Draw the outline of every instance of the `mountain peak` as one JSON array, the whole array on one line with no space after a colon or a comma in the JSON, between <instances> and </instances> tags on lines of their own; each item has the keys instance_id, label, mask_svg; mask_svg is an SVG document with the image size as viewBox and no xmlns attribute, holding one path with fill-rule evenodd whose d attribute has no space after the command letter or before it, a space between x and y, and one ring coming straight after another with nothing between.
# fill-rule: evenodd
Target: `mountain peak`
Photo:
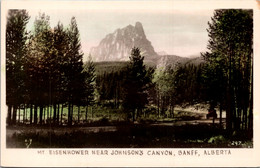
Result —
<instances>
[{"instance_id":1,"label":"mountain peak","mask_svg":"<svg viewBox=\"0 0 260 168\"><path fill-rule=\"evenodd\" d=\"M142 25L141 22L136 22L135 27L135 28L137 32L137 33L141 34L145 36L144 30Z\"/></svg>"},{"instance_id":2,"label":"mountain peak","mask_svg":"<svg viewBox=\"0 0 260 168\"><path fill-rule=\"evenodd\" d=\"M136 22L134 26L130 24L127 26L123 28L116 29L113 33L106 35L104 39L100 42L99 46L95 47L91 49L90 53L93 57L95 61L124 61L129 60L129 56L132 48L136 47L140 48L141 52L144 56L157 56L157 54L154 50L153 46L152 46L150 41L146 38L143 26L140 22Z\"/></svg>"},{"instance_id":3,"label":"mountain peak","mask_svg":"<svg viewBox=\"0 0 260 168\"><path fill-rule=\"evenodd\" d=\"M138 29L143 30L143 27L141 22L136 22L135 25L135 29Z\"/></svg>"}]
</instances>

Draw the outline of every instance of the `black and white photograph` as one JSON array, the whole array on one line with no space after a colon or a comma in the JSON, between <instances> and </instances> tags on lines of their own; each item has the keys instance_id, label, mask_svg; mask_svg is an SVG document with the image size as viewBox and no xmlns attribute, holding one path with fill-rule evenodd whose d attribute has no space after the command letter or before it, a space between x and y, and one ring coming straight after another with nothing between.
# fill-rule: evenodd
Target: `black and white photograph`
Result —
<instances>
[{"instance_id":1,"label":"black and white photograph","mask_svg":"<svg viewBox=\"0 0 260 168\"><path fill-rule=\"evenodd\" d=\"M223 3L214 5L206 2L185 4L179 1L64 1L35 1L4 1L1 5L1 92L1 148L2 166L20 166L19 162L11 163L11 152L20 157L22 166L94 166L98 165L105 166L137 166L141 165L160 166L161 161L163 166L188 165L184 160L195 159L190 163L207 166L207 160L214 159L215 165L226 165L218 160L229 159L231 165L241 161L242 167L249 159L253 160L250 165L260 166L256 159L259 153L259 142L256 125L259 125L259 115L257 111L255 75L256 56L256 20L259 10L256 3L245 4L236 0L233 5ZM23 160L28 155L36 158L35 163ZM127 164L131 159L137 159L136 163ZM101 162L112 158L109 163ZM72 162L67 164L59 159ZM244 152L246 157L241 159Z\"/></svg>"}]
</instances>

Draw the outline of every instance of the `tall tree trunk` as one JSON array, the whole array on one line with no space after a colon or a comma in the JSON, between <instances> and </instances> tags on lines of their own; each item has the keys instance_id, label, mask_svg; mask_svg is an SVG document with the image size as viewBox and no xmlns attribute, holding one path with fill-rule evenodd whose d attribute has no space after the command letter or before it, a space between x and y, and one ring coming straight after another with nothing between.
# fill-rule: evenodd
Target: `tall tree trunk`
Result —
<instances>
[{"instance_id":1,"label":"tall tree trunk","mask_svg":"<svg viewBox=\"0 0 260 168\"><path fill-rule=\"evenodd\" d=\"M12 123L15 124L16 124L17 112L17 106L14 106L13 109L13 114L12 121L13 119Z\"/></svg>"},{"instance_id":2,"label":"tall tree trunk","mask_svg":"<svg viewBox=\"0 0 260 168\"><path fill-rule=\"evenodd\" d=\"M236 116L237 120L237 124L236 129L239 130L240 130L241 120L241 109L240 106L237 110L237 118Z\"/></svg>"},{"instance_id":3,"label":"tall tree trunk","mask_svg":"<svg viewBox=\"0 0 260 168\"><path fill-rule=\"evenodd\" d=\"M60 119L61 123L62 126L63 123L63 109L64 107L62 103L61 115Z\"/></svg>"},{"instance_id":4,"label":"tall tree trunk","mask_svg":"<svg viewBox=\"0 0 260 168\"><path fill-rule=\"evenodd\" d=\"M222 102L221 102L219 107L220 115L219 124L222 128L222 112L223 108L222 110L223 106L222 108Z\"/></svg>"},{"instance_id":5,"label":"tall tree trunk","mask_svg":"<svg viewBox=\"0 0 260 168\"><path fill-rule=\"evenodd\" d=\"M43 106L41 104L40 109L40 116L39 117L40 121L40 125L42 125L42 121L43 113Z\"/></svg>"},{"instance_id":6,"label":"tall tree trunk","mask_svg":"<svg viewBox=\"0 0 260 168\"><path fill-rule=\"evenodd\" d=\"M46 113L46 107L44 107L43 111L44 109L43 114L43 122L46 123L46 115L45 117Z\"/></svg>"},{"instance_id":7,"label":"tall tree trunk","mask_svg":"<svg viewBox=\"0 0 260 168\"><path fill-rule=\"evenodd\" d=\"M243 107L242 114L242 130L245 130L245 113L244 115L245 112Z\"/></svg>"},{"instance_id":8,"label":"tall tree trunk","mask_svg":"<svg viewBox=\"0 0 260 168\"><path fill-rule=\"evenodd\" d=\"M59 125L59 120L60 116L59 118L60 112L60 104L58 102L58 106L57 109L58 107L57 112L57 125Z\"/></svg>"},{"instance_id":9,"label":"tall tree trunk","mask_svg":"<svg viewBox=\"0 0 260 168\"><path fill-rule=\"evenodd\" d=\"M71 104L71 109L70 122L70 127L72 125L73 119L74 106L75 105Z\"/></svg>"},{"instance_id":10,"label":"tall tree trunk","mask_svg":"<svg viewBox=\"0 0 260 168\"><path fill-rule=\"evenodd\" d=\"M47 107L47 124L49 121L49 104Z\"/></svg>"},{"instance_id":11,"label":"tall tree trunk","mask_svg":"<svg viewBox=\"0 0 260 168\"><path fill-rule=\"evenodd\" d=\"M37 122L37 105L35 105L34 108L34 123L36 126Z\"/></svg>"},{"instance_id":12,"label":"tall tree trunk","mask_svg":"<svg viewBox=\"0 0 260 168\"><path fill-rule=\"evenodd\" d=\"M23 117L23 122L24 124L27 119L27 109L26 104L24 104Z\"/></svg>"},{"instance_id":13,"label":"tall tree trunk","mask_svg":"<svg viewBox=\"0 0 260 168\"><path fill-rule=\"evenodd\" d=\"M244 129L247 130L247 123L248 119L247 121L248 113L247 109L248 111L247 107L244 107L243 112L243 117Z\"/></svg>"},{"instance_id":14,"label":"tall tree trunk","mask_svg":"<svg viewBox=\"0 0 260 168\"><path fill-rule=\"evenodd\" d=\"M53 123L55 126L56 122L56 113L57 107L56 103L54 104L53 105L53 109L54 107L53 114Z\"/></svg>"},{"instance_id":15,"label":"tall tree trunk","mask_svg":"<svg viewBox=\"0 0 260 168\"><path fill-rule=\"evenodd\" d=\"M51 125L52 121L52 109L53 109L52 105L50 105L49 118L49 122Z\"/></svg>"},{"instance_id":16,"label":"tall tree trunk","mask_svg":"<svg viewBox=\"0 0 260 168\"><path fill-rule=\"evenodd\" d=\"M232 116L233 112L232 108L233 104L232 97L233 96L232 91L232 85L231 81L232 71L231 72L232 66L232 52L230 50L229 43L228 46L228 58L229 56L228 61L229 65L228 70L228 79L227 96L227 101L226 118L226 128L228 133L231 134L232 130L232 118L233 118Z\"/></svg>"},{"instance_id":17,"label":"tall tree trunk","mask_svg":"<svg viewBox=\"0 0 260 168\"><path fill-rule=\"evenodd\" d=\"M18 123L20 123L21 110L20 105L18 107Z\"/></svg>"},{"instance_id":18,"label":"tall tree trunk","mask_svg":"<svg viewBox=\"0 0 260 168\"><path fill-rule=\"evenodd\" d=\"M226 116L226 128L228 133L231 134L232 132L233 119L233 106L232 95L233 97L232 91L231 84L228 84L227 97L227 101L226 105L227 103Z\"/></svg>"},{"instance_id":19,"label":"tall tree trunk","mask_svg":"<svg viewBox=\"0 0 260 168\"><path fill-rule=\"evenodd\" d=\"M11 120L12 110L12 106L10 105L8 105L8 109L7 120L7 124L10 125L12 124Z\"/></svg>"},{"instance_id":20,"label":"tall tree trunk","mask_svg":"<svg viewBox=\"0 0 260 168\"><path fill-rule=\"evenodd\" d=\"M71 103L69 101L68 106L68 125L70 125L70 120L71 116L70 118L71 114Z\"/></svg>"},{"instance_id":21,"label":"tall tree trunk","mask_svg":"<svg viewBox=\"0 0 260 168\"><path fill-rule=\"evenodd\" d=\"M80 106L78 104L78 125L80 121Z\"/></svg>"},{"instance_id":22,"label":"tall tree trunk","mask_svg":"<svg viewBox=\"0 0 260 168\"><path fill-rule=\"evenodd\" d=\"M30 124L32 124L33 112L33 106L34 105L30 104Z\"/></svg>"},{"instance_id":23,"label":"tall tree trunk","mask_svg":"<svg viewBox=\"0 0 260 168\"><path fill-rule=\"evenodd\" d=\"M232 127L231 116L231 107L230 102L231 104L230 99L229 93L228 93L227 97L227 101L226 116L226 128L228 132L230 132Z\"/></svg>"}]
</instances>

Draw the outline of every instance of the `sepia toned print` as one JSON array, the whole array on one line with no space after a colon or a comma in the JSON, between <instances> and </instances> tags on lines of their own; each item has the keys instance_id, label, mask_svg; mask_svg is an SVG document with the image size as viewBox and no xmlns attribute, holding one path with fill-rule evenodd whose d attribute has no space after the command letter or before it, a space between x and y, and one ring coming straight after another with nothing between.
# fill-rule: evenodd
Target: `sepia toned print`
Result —
<instances>
[{"instance_id":1,"label":"sepia toned print","mask_svg":"<svg viewBox=\"0 0 260 168\"><path fill-rule=\"evenodd\" d=\"M129 25L121 29L117 29L102 40L97 47L91 48L87 61L83 63L83 56L82 47L80 33L76 19L73 15L70 22L66 27L59 21L55 27L51 27L49 14L40 13L36 18L30 31L26 27L30 18L29 12L25 10L9 10L7 15L6 42L6 102L8 107L7 124L7 147L41 147L153 147L252 147L253 125L253 92L252 62L253 44L253 10L225 9L212 11L212 16L205 31L209 33L207 51L192 57L183 57L170 54L155 52L151 42L147 38L141 22L136 22L135 26ZM175 22L181 26L189 24L179 23L177 19L169 26L173 30L159 33L170 33L175 34Z\"/></svg>"},{"instance_id":2,"label":"sepia toned print","mask_svg":"<svg viewBox=\"0 0 260 168\"><path fill-rule=\"evenodd\" d=\"M87 157L90 166L91 158L119 157L142 158L147 161L151 158L163 157L167 160L174 159L218 157L218 158L240 156L235 151L256 150L255 117L254 99L255 95L254 73L255 55L254 48L255 8L232 7L204 8L189 9L184 8L168 7L169 4L173 5L175 1L166 1L157 9L152 6L158 2L151 2L151 9L135 8L132 2L128 9L123 2L118 2L118 7L105 8L101 7L61 8L53 6L49 8L5 7L4 31L5 35L4 46L4 85L1 89L4 93L1 111L4 118L2 140L6 154L15 150L39 157L61 157L61 161L69 156L84 163L83 157ZM126 10L119 9L121 4ZM93 2L85 2L91 6Z\"/></svg>"}]
</instances>

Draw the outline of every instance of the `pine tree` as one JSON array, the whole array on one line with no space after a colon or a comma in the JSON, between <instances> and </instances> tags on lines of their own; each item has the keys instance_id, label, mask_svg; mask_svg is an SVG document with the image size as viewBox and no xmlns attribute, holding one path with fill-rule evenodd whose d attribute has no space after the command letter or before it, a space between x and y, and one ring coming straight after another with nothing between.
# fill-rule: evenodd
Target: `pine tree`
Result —
<instances>
[{"instance_id":1,"label":"pine tree","mask_svg":"<svg viewBox=\"0 0 260 168\"><path fill-rule=\"evenodd\" d=\"M69 107L68 112L68 124L72 126L73 112L73 106L75 105L82 100L82 94L84 87L84 82L83 65L83 54L81 50L81 47L80 36L75 17L72 17L71 22L67 31L69 40L69 42L68 57L64 67L65 68L65 72L67 87L66 85L67 91L66 95L67 93Z\"/></svg>"},{"instance_id":2,"label":"pine tree","mask_svg":"<svg viewBox=\"0 0 260 168\"><path fill-rule=\"evenodd\" d=\"M6 30L6 101L8 108L7 123L9 124L13 123L14 124L16 123L16 119L17 113L16 111L19 105L25 102L25 74L24 69L25 59L27 52L27 47L26 43L28 38L28 35L26 29L26 25L30 18L26 10L9 10L8 12ZM13 117L12 115L13 112Z\"/></svg>"},{"instance_id":3,"label":"pine tree","mask_svg":"<svg viewBox=\"0 0 260 168\"><path fill-rule=\"evenodd\" d=\"M84 96L84 100L83 100L85 107L86 105L86 110L85 119L87 120L88 107L92 105L93 105L94 101L95 85L96 77L94 61L93 63L91 56L89 56L88 60L85 64L84 66L83 73L85 77L85 84L84 88L85 92L83 98Z\"/></svg>"},{"instance_id":4,"label":"pine tree","mask_svg":"<svg viewBox=\"0 0 260 168\"><path fill-rule=\"evenodd\" d=\"M66 31L63 26L63 24L59 22L55 28L54 29L54 42L53 46L56 52L55 53L55 67L56 67L54 72L53 73L55 85L56 86L53 91L55 102L54 104L58 104L57 112L56 116L53 117L53 122L56 123L56 121L59 125L59 119L60 121L59 114L60 106L61 102L63 104L67 101L65 93L67 90L66 85L67 87L65 72L66 65L68 58L68 54L69 44L68 35ZM61 117L61 121L62 123L62 119Z\"/></svg>"},{"instance_id":5,"label":"pine tree","mask_svg":"<svg viewBox=\"0 0 260 168\"><path fill-rule=\"evenodd\" d=\"M141 56L140 49L135 47L134 47L131 52L130 61L127 68L126 73L126 78L124 84L124 90L123 105L127 111L128 109L130 113L131 111L132 113L132 118L134 122L136 118L136 114L138 116L142 111L143 107L148 103L148 99L147 91L151 82L151 78L150 74L148 75L146 68L143 62L144 58L145 57Z\"/></svg>"}]
</instances>

